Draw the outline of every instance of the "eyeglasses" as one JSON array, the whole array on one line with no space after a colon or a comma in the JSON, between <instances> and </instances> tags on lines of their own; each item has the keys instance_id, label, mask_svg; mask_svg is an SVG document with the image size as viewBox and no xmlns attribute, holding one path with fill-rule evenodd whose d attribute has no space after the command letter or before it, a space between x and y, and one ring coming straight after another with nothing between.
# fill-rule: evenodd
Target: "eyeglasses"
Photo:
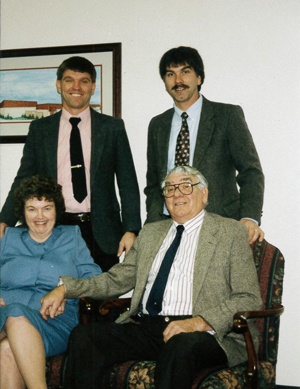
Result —
<instances>
[{"instance_id":1,"label":"eyeglasses","mask_svg":"<svg viewBox=\"0 0 300 389\"><path fill-rule=\"evenodd\" d=\"M193 192L193 188L194 186L199 184L200 182L195 183L193 184L186 182L183 183L171 185L167 185L162 189L164 197L169 198L174 196L175 194L176 189L178 189L181 193L185 195L189 195Z\"/></svg>"}]
</instances>

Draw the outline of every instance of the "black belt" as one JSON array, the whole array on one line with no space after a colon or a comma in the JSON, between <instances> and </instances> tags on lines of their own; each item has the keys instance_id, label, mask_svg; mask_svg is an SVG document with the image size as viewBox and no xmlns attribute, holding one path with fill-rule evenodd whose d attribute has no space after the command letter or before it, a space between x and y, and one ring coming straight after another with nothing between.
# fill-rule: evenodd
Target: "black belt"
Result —
<instances>
[{"instance_id":1,"label":"black belt","mask_svg":"<svg viewBox=\"0 0 300 389\"><path fill-rule=\"evenodd\" d=\"M136 317L135 315L135 320L141 323L150 324L154 324L167 323L173 321L179 320L183 320L194 317L191 315L177 315L173 316L171 315L165 316L161 315L153 316L141 313L139 313Z\"/></svg>"},{"instance_id":2,"label":"black belt","mask_svg":"<svg viewBox=\"0 0 300 389\"><path fill-rule=\"evenodd\" d=\"M69 223L67 222L74 223L81 223L90 222L91 220L91 213L71 213L65 212L62 216L61 220L63 224L64 223Z\"/></svg>"}]
</instances>

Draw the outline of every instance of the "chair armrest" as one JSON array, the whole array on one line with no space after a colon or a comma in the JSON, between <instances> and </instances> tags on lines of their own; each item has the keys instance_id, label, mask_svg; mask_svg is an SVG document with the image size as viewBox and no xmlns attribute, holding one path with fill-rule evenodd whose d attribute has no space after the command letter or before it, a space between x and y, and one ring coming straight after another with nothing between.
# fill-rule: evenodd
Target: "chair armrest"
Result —
<instances>
[{"instance_id":1,"label":"chair armrest","mask_svg":"<svg viewBox=\"0 0 300 389\"><path fill-rule=\"evenodd\" d=\"M131 298L114 298L106 300L96 300L89 298L80 298L80 322L85 324L94 322L105 321L114 321L124 312L130 308Z\"/></svg>"},{"instance_id":2,"label":"chair armrest","mask_svg":"<svg viewBox=\"0 0 300 389\"><path fill-rule=\"evenodd\" d=\"M131 302L131 298L112 298L107 300L106 300L100 305L99 310L100 314L103 315L107 315L112 311L116 311L120 314L126 311L127 310L129 310Z\"/></svg>"},{"instance_id":3,"label":"chair armrest","mask_svg":"<svg viewBox=\"0 0 300 389\"><path fill-rule=\"evenodd\" d=\"M247 384L246 388L255 388L257 384L258 364L258 360L253 341L248 325L248 319L253 319L270 317L274 317L280 315L284 312L284 307L281 305L277 305L272 308L273 309L254 311L240 311L234 314L233 321L233 330L238 333L243 333L246 345L248 358L246 373L246 380Z\"/></svg>"},{"instance_id":4,"label":"chair armrest","mask_svg":"<svg viewBox=\"0 0 300 389\"><path fill-rule=\"evenodd\" d=\"M84 297L85 298L81 298L79 302L79 306L80 322L84 324L92 323L93 322L98 321L99 313L99 308L103 302L103 300L95 300L90 298Z\"/></svg>"},{"instance_id":5,"label":"chair armrest","mask_svg":"<svg viewBox=\"0 0 300 389\"><path fill-rule=\"evenodd\" d=\"M284 312L284 307L281 305L277 305L272 308L273 309L254 311L240 311L234 314L233 321L233 325L236 332L244 332L245 329L246 331L247 324L247 320L249 319L262 318L275 316L280 315Z\"/></svg>"}]
</instances>

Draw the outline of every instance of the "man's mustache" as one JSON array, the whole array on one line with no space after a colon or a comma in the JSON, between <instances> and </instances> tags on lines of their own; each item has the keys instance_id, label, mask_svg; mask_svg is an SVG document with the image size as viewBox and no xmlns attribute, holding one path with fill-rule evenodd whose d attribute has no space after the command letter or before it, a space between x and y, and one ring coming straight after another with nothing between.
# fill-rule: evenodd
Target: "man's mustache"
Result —
<instances>
[{"instance_id":1,"label":"man's mustache","mask_svg":"<svg viewBox=\"0 0 300 389\"><path fill-rule=\"evenodd\" d=\"M186 85L181 83L180 84L176 84L176 85L172 87L172 90L176 90L178 88L182 88L186 89L190 88Z\"/></svg>"}]
</instances>

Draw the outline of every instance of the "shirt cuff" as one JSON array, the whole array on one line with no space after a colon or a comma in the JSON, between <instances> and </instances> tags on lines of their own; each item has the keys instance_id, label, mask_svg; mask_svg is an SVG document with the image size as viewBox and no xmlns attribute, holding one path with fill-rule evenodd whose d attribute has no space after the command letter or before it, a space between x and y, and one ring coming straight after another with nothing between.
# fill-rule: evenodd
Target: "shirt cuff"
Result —
<instances>
[{"instance_id":1,"label":"shirt cuff","mask_svg":"<svg viewBox=\"0 0 300 389\"><path fill-rule=\"evenodd\" d=\"M252 221L256 224L258 225L259 224L258 221L257 221L254 219L246 217L245 217L240 220L248 220Z\"/></svg>"}]
</instances>

